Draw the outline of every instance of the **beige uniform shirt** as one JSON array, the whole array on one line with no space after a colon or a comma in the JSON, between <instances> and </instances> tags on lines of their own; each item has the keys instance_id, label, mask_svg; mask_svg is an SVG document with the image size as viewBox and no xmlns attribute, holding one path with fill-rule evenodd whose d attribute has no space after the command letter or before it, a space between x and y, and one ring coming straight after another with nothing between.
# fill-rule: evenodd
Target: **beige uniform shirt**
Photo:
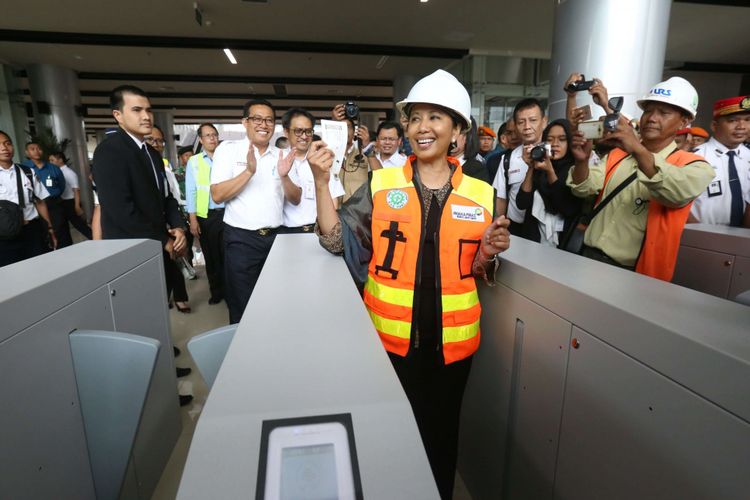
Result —
<instances>
[{"instance_id":1,"label":"beige uniform shirt","mask_svg":"<svg viewBox=\"0 0 750 500\"><path fill-rule=\"evenodd\" d=\"M685 206L703 192L711 181L714 175L713 169L704 161L697 161L681 167L668 163L665 159L677 148L674 141L665 148L654 155L657 173L650 179L639 169L634 158L630 155L623 160L612 175L601 197L602 200L633 173L637 171L637 178L614 198L592 221L585 233L584 242L587 246L598 248L620 264L634 267L640 252L646 227L649 201L654 199L666 206L675 208ZM579 184L573 182L573 168L570 169L566 183L577 197L586 197L597 194L603 187L607 157L603 157L601 161L589 167L589 177Z\"/></svg>"}]
</instances>

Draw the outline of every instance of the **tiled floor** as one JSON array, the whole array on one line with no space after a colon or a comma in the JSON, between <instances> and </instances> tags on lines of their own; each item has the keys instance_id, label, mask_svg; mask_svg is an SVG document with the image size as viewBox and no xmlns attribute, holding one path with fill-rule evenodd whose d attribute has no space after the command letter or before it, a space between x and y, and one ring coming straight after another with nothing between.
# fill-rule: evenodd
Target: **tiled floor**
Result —
<instances>
[{"instance_id":1,"label":"tiled floor","mask_svg":"<svg viewBox=\"0 0 750 500\"><path fill-rule=\"evenodd\" d=\"M186 344L193 336L229 323L225 302L215 305L207 305L209 293L204 267L197 267L198 279L186 282L192 310L191 314L183 314L174 309L170 311L173 344L183 352L176 360L176 365L182 367L192 367L192 374L178 380L178 389L181 394L193 394L194 398L192 404L182 408L182 432L151 500L171 500L175 498L196 424L208 395L208 390L201 377L186 348ZM472 500L459 476L457 474L453 500Z\"/></svg>"}]
</instances>

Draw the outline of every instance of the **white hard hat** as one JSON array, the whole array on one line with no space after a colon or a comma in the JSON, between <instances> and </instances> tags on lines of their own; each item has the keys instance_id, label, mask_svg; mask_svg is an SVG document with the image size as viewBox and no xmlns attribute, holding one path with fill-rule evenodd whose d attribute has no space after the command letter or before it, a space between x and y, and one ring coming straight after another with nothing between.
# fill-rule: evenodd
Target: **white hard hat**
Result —
<instances>
[{"instance_id":1,"label":"white hard hat","mask_svg":"<svg viewBox=\"0 0 750 500\"><path fill-rule=\"evenodd\" d=\"M680 77L672 77L667 80L659 83L652 87L646 96L636 102L642 110L646 102L651 101L663 102L680 108L688 112L694 121L696 116L699 101L696 89L686 80Z\"/></svg>"},{"instance_id":2,"label":"white hard hat","mask_svg":"<svg viewBox=\"0 0 750 500\"><path fill-rule=\"evenodd\" d=\"M462 129L467 130L471 128L471 103L469 95L465 87L451 74L441 69L421 79L412 87L406 99L397 103L397 109L404 115L407 104L420 103L435 104L454 111L463 120Z\"/></svg>"}]
</instances>

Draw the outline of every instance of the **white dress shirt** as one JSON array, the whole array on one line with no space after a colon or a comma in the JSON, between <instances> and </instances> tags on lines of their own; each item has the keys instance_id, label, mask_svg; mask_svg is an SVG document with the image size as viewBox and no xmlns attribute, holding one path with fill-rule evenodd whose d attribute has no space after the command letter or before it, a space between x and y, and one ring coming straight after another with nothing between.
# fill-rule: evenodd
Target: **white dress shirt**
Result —
<instances>
[{"instance_id":1,"label":"white dress shirt","mask_svg":"<svg viewBox=\"0 0 750 500\"><path fill-rule=\"evenodd\" d=\"M302 189L301 199L299 204L295 205L286 200L284 201L283 214L284 225L287 227L298 227L315 223L317 218L314 177L306 158L301 160L295 158L294 163L290 171L289 176L290 180L296 185ZM344 195L345 191L337 175L330 175L329 190L333 199Z\"/></svg>"},{"instance_id":2,"label":"white dress shirt","mask_svg":"<svg viewBox=\"0 0 750 500\"><path fill-rule=\"evenodd\" d=\"M387 159L383 159L380 153L375 154L376 159L380 162L383 168L403 167L406 163L407 157L397 151Z\"/></svg>"},{"instance_id":3,"label":"white dress shirt","mask_svg":"<svg viewBox=\"0 0 750 500\"><path fill-rule=\"evenodd\" d=\"M67 200L74 199L74 189L79 189L78 177L76 173L66 165L64 165L60 168L64 176L66 183L66 185L61 197L63 200Z\"/></svg>"},{"instance_id":4,"label":"white dress shirt","mask_svg":"<svg viewBox=\"0 0 750 500\"><path fill-rule=\"evenodd\" d=\"M29 221L35 219L39 215L33 202L33 195L40 199L46 199L49 195L48 191L38 179L32 168L33 186L21 167L17 167L21 176L25 207L23 211L24 220ZM8 170L0 166L0 200L6 200L18 204L16 172L15 166L11 166Z\"/></svg>"},{"instance_id":5,"label":"white dress shirt","mask_svg":"<svg viewBox=\"0 0 750 500\"><path fill-rule=\"evenodd\" d=\"M507 199L507 217L517 223L523 223L526 211L518 209L516 202L516 198L521 185L526 175L529 166L524 162L522 155L523 151L523 145L520 145L511 152L508 175L508 188L506 191L504 167L502 160L492 184L497 192L497 198Z\"/></svg>"},{"instance_id":6,"label":"white dress shirt","mask_svg":"<svg viewBox=\"0 0 750 500\"><path fill-rule=\"evenodd\" d=\"M279 227L283 222L283 207L284 197L280 177L277 171L279 151L275 146L269 144L262 156L254 146L254 152L257 164L256 172L236 197L226 201L224 218L224 222L234 227L250 230ZM246 159L250 144L249 138L236 141L223 141L214 153L213 166L211 172L211 185L216 184L233 178L242 173L247 167Z\"/></svg>"},{"instance_id":7,"label":"white dress shirt","mask_svg":"<svg viewBox=\"0 0 750 500\"><path fill-rule=\"evenodd\" d=\"M731 209L731 189L729 185L729 157L726 153L730 150L713 137L705 143L696 148L694 152L705 159L714 169L715 177L704 192L694 201L690 213L702 223L728 225L730 221ZM734 162L739 179L742 194L745 205L750 204L750 149L742 145L734 149L735 153Z\"/></svg>"}]
</instances>

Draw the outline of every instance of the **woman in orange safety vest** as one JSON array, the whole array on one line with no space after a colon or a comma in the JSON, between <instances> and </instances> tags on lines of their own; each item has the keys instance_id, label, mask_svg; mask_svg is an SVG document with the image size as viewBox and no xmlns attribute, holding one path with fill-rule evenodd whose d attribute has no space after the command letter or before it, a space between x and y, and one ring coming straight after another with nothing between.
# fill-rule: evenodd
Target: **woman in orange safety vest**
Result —
<instances>
[{"instance_id":1,"label":"woman in orange safety vest","mask_svg":"<svg viewBox=\"0 0 750 500\"><path fill-rule=\"evenodd\" d=\"M400 110L408 119L407 132L414 153L402 167L380 169L336 212L327 186L334 155L321 141L312 145L307 158L315 177L319 236L324 247L334 253L343 254L351 273L362 289L365 305L413 409L423 442L442 498L451 498L455 473L460 406L473 355L479 344L479 322L481 310L474 277L488 278L494 271L497 254L509 247L508 220L503 217L493 220L494 192L489 184L463 174L461 164L448 154L460 133L470 128L470 99L463 85L447 72L439 70L416 83L405 100L397 104Z\"/></svg>"}]
</instances>

